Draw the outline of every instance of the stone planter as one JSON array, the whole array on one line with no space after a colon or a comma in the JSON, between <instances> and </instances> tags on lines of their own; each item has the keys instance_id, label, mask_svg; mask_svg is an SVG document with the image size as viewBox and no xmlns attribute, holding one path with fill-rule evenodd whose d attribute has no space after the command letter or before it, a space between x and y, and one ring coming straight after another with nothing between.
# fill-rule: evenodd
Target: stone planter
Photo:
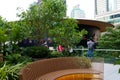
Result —
<instances>
[{"instance_id":1,"label":"stone planter","mask_svg":"<svg viewBox=\"0 0 120 80\"><path fill-rule=\"evenodd\" d=\"M3 54L0 54L0 62L4 61L3 60Z\"/></svg>"}]
</instances>

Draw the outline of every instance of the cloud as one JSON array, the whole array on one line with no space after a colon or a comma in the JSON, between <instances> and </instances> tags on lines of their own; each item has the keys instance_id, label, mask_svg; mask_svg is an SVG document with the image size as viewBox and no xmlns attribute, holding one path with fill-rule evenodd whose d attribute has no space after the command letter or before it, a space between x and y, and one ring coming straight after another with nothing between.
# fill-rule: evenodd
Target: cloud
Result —
<instances>
[{"instance_id":1,"label":"cloud","mask_svg":"<svg viewBox=\"0 0 120 80\"><path fill-rule=\"evenodd\" d=\"M2 17L7 19L9 21L17 20L18 18L16 17L17 9L16 11L17 7L22 7L23 9L27 9L31 3L36 2L38 1L36 0L1 0L0 3L0 16L2 16Z\"/></svg>"}]
</instances>

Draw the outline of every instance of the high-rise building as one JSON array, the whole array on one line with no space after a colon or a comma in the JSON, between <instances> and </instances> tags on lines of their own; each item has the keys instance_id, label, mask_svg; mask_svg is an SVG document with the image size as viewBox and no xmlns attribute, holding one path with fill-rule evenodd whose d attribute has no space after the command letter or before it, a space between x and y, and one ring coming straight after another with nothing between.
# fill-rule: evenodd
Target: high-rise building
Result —
<instances>
[{"instance_id":1,"label":"high-rise building","mask_svg":"<svg viewBox=\"0 0 120 80\"><path fill-rule=\"evenodd\" d=\"M120 23L120 0L95 0L95 19L98 20L107 22L111 23L115 25L119 25Z\"/></svg>"},{"instance_id":2,"label":"high-rise building","mask_svg":"<svg viewBox=\"0 0 120 80\"><path fill-rule=\"evenodd\" d=\"M38 2L41 2L43 0L38 0Z\"/></svg>"},{"instance_id":3,"label":"high-rise building","mask_svg":"<svg viewBox=\"0 0 120 80\"><path fill-rule=\"evenodd\" d=\"M85 18L85 14L84 11L79 8L79 5L75 5L77 6L74 6L71 12L71 18L78 19Z\"/></svg>"}]
</instances>

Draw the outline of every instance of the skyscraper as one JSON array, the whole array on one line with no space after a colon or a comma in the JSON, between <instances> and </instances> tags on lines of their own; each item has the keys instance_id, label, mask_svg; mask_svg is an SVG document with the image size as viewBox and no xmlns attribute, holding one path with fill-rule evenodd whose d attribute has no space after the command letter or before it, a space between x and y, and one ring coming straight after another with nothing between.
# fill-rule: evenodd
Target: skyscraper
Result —
<instances>
[{"instance_id":1,"label":"skyscraper","mask_svg":"<svg viewBox=\"0 0 120 80\"><path fill-rule=\"evenodd\" d=\"M38 2L41 2L43 0L38 0Z\"/></svg>"},{"instance_id":2,"label":"skyscraper","mask_svg":"<svg viewBox=\"0 0 120 80\"><path fill-rule=\"evenodd\" d=\"M98 20L99 20L111 23L115 25L116 25L120 24L120 0L95 0L95 19Z\"/></svg>"},{"instance_id":3,"label":"skyscraper","mask_svg":"<svg viewBox=\"0 0 120 80\"><path fill-rule=\"evenodd\" d=\"M77 6L74 6L71 12L71 18L78 19L85 18L85 14L84 11L79 8L79 5L75 5Z\"/></svg>"}]
</instances>

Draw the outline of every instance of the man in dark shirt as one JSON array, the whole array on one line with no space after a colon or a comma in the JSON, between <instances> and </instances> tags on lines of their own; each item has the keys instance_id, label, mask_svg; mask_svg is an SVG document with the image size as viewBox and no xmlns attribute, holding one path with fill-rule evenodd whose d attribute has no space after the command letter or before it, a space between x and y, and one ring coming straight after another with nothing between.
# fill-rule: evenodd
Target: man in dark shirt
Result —
<instances>
[{"instance_id":1,"label":"man in dark shirt","mask_svg":"<svg viewBox=\"0 0 120 80\"><path fill-rule=\"evenodd\" d=\"M87 39L85 35L83 35L82 39L80 41L77 45L78 46L83 46L85 49L87 46Z\"/></svg>"}]
</instances>

